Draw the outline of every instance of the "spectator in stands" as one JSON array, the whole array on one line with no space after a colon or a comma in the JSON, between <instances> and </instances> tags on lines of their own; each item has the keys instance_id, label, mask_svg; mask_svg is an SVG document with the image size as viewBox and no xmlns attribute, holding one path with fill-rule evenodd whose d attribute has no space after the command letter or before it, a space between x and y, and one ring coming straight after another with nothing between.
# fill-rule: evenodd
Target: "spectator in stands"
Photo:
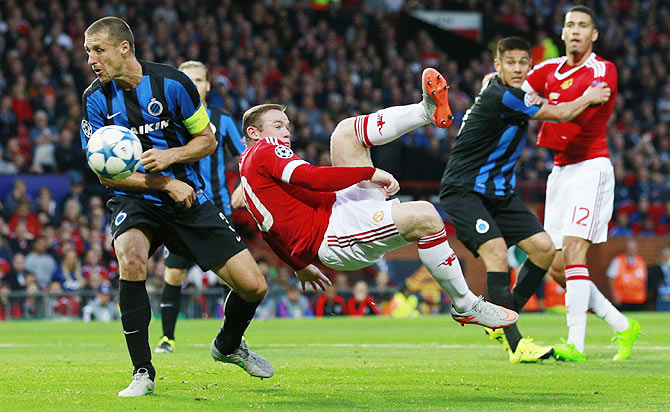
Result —
<instances>
[{"instance_id":1,"label":"spectator in stands","mask_svg":"<svg viewBox=\"0 0 670 412\"><path fill-rule=\"evenodd\" d=\"M627 214L623 211L617 211L615 214L615 223L609 231L608 237L628 237L633 236L633 232L629 224L629 219Z\"/></svg>"},{"instance_id":2,"label":"spectator in stands","mask_svg":"<svg viewBox=\"0 0 670 412\"><path fill-rule=\"evenodd\" d=\"M81 263L78 255L72 246L70 246L64 251L62 261L52 279L59 281L64 291L71 292L75 292L83 289L86 285L86 281L84 277Z\"/></svg>"},{"instance_id":3,"label":"spectator in stands","mask_svg":"<svg viewBox=\"0 0 670 412\"><path fill-rule=\"evenodd\" d=\"M346 301L338 294L336 285L332 285L327 288L325 292L318 297L314 306L315 307L314 312L316 317L346 315Z\"/></svg>"},{"instance_id":4,"label":"spectator in stands","mask_svg":"<svg viewBox=\"0 0 670 412\"><path fill-rule=\"evenodd\" d=\"M63 128L60 132L59 137L54 149L54 155L57 167L60 172L79 171L85 170L87 166L85 163L85 157L81 154L79 145L75 143L74 134L70 128Z\"/></svg>"},{"instance_id":5,"label":"spectator in stands","mask_svg":"<svg viewBox=\"0 0 670 412\"><path fill-rule=\"evenodd\" d=\"M42 186L39 191L38 196L36 201L37 205L37 211L41 211L45 212L48 216L50 220L55 216L57 205L55 201L52 197L50 188L46 186Z\"/></svg>"},{"instance_id":6,"label":"spectator in stands","mask_svg":"<svg viewBox=\"0 0 670 412\"><path fill-rule=\"evenodd\" d=\"M4 147L8 139L17 135L17 117L15 112L13 111L11 103L11 97L8 95L3 95L0 99L0 147Z\"/></svg>"},{"instance_id":7,"label":"spectator in stands","mask_svg":"<svg viewBox=\"0 0 670 412\"><path fill-rule=\"evenodd\" d=\"M4 212L6 217L10 217L16 210L20 202L25 201L29 203L31 199L30 198L27 193L27 186L25 180L18 178L14 180L12 191L9 193L7 195L3 201Z\"/></svg>"},{"instance_id":8,"label":"spectator in stands","mask_svg":"<svg viewBox=\"0 0 670 412\"><path fill-rule=\"evenodd\" d=\"M10 234L16 232L17 226L20 223L25 224L26 229L32 236L37 237L40 233L40 226L36 214L30 211L30 202L27 200L21 200L18 204L15 211L9 220L9 224Z\"/></svg>"},{"instance_id":9,"label":"spectator in stands","mask_svg":"<svg viewBox=\"0 0 670 412\"><path fill-rule=\"evenodd\" d=\"M54 280L49 283L48 290L49 294L48 301L48 306L50 307L52 315L67 316L78 316L81 308L78 296L66 295L61 287L61 283L56 280ZM39 306L37 313L40 314Z\"/></svg>"},{"instance_id":10,"label":"spectator in stands","mask_svg":"<svg viewBox=\"0 0 670 412\"><path fill-rule=\"evenodd\" d=\"M5 321L9 318L20 318L22 314L21 306L9 298L9 295L11 291L9 284L2 282L4 283L0 283L0 321Z\"/></svg>"},{"instance_id":11,"label":"spectator in stands","mask_svg":"<svg viewBox=\"0 0 670 412\"><path fill-rule=\"evenodd\" d=\"M657 263L648 267L648 275L647 300L646 309L651 311L656 310L658 297L660 290L667 287L670 288L670 247L666 246L661 249Z\"/></svg>"},{"instance_id":12,"label":"spectator in stands","mask_svg":"<svg viewBox=\"0 0 670 412\"><path fill-rule=\"evenodd\" d=\"M18 170L14 164L10 162L5 159L4 154L3 146L1 144L0 147L0 175L16 175L18 172Z\"/></svg>"},{"instance_id":13,"label":"spectator in stands","mask_svg":"<svg viewBox=\"0 0 670 412\"><path fill-rule=\"evenodd\" d=\"M369 295L368 287L366 282L361 280L356 283L353 288L353 296L347 301L347 314L351 316L378 315L380 314L380 310L374 298Z\"/></svg>"},{"instance_id":14,"label":"spectator in stands","mask_svg":"<svg viewBox=\"0 0 670 412\"><path fill-rule=\"evenodd\" d=\"M301 294L300 290L296 285L292 284L287 287L286 295L279 300L277 308L277 316L281 318L289 318L296 319L308 317L313 317L314 315L311 309L309 301L307 297Z\"/></svg>"},{"instance_id":15,"label":"spectator in stands","mask_svg":"<svg viewBox=\"0 0 670 412\"><path fill-rule=\"evenodd\" d=\"M626 251L614 257L607 270L607 275L610 281L610 289L612 293L613 303L621 310L643 310L647 295L647 266L643 257L638 254L638 246L637 241L633 239L629 239L626 243Z\"/></svg>"},{"instance_id":16,"label":"spectator in stands","mask_svg":"<svg viewBox=\"0 0 670 412\"><path fill-rule=\"evenodd\" d=\"M96 293L96 298L88 303L83 309L83 320L86 322L93 320L104 322L108 322L121 319L116 303L111 298L111 288L106 284L101 284Z\"/></svg>"},{"instance_id":17,"label":"spectator in stands","mask_svg":"<svg viewBox=\"0 0 670 412\"><path fill-rule=\"evenodd\" d=\"M21 253L15 253L11 262L11 267L9 272L5 277L4 282L8 284L12 291L24 291L27 283L26 279L29 272L28 271L25 266L25 256Z\"/></svg>"},{"instance_id":18,"label":"spectator in stands","mask_svg":"<svg viewBox=\"0 0 670 412\"><path fill-rule=\"evenodd\" d=\"M649 200L645 197L638 199L637 210L633 211L629 217L629 223L632 225L637 225L641 226L646 218L648 217L650 204Z\"/></svg>"},{"instance_id":19,"label":"spectator in stands","mask_svg":"<svg viewBox=\"0 0 670 412\"><path fill-rule=\"evenodd\" d=\"M46 289L51 281L57 269L57 263L54 257L46 252L48 241L44 236L39 236L34 242L32 251L26 255L25 262L26 269L36 275L41 289Z\"/></svg>"}]
</instances>

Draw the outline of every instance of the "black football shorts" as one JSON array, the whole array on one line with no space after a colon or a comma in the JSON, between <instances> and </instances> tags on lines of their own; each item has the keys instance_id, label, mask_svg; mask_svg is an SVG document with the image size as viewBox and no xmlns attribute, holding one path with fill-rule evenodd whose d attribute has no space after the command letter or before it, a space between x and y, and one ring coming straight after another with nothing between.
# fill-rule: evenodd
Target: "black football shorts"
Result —
<instances>
[{"instance_id":1,"label":"black football shorts","mask_svg":"<svg viewBox=\"0 0 670 412\"><path fill-rule=\"evenodd\" d=\"M544 230L538 219L515 194L503 196L488 196L465 188L453 187L442 193L440 200L442 206L456 230L457 238L477 257L477 251L482 244L489 240L503 237L508 247Z\"/></svg>"},{"instance_id":2,"label":"black football shorts","mask_svg":"<svg viewBox=\"0 0 670 412\"><path fill-rule=\"evenodd\" d=\"M230 258L246 248L240 237L224 215L209 201L194 204L191 208L175 208L167 206L158 206L146 200L128 196L116 196L109 200L107 205L112 218L111 231L114 238L131 228L141 229L151 237L149 257L163 244L172 252L199 265L205 271L225 263Z\"/></svg>"}]
</instances>

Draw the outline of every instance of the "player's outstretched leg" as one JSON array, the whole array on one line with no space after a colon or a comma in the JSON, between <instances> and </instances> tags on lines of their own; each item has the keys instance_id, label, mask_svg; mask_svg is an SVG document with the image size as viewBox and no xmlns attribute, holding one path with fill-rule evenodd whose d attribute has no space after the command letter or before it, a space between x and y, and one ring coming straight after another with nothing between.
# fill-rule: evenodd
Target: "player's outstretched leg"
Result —
<instances>
[{"instance_id":1,"label":"player's outstretched leg","mask_svg":"<svg viewBox=\"0 0 670 412\"><path fill-rule=\"evenodd\" d=\"M252 376L266 378L273 376L274 370L271 364L261 356L248 350L247 346L243 339L244 333L254 316L256 309L263 299L267 291L267 284L263 276L250 253L245 249L229 259L223 267L214 270L224 282L232 288L224 304L224 322L218 334L210 346L210 354L215 361L237 364Z\"/></svg>"},{"instance_id":2,"label":"player's outstretched leg","mask_svg":"<svg viewBox=\"0 0 670 412\"><path fill-rule=\"evenodd\" d=\"M424 201L416 201L392 205L393 220L403 238L408 241L417 241L420 259L450 298L452 302L451 314L456 321L462 324L477 324L494 329L511 326L518 321L518 314L513 311L485 301L481 297L477 298L469 289L464 277L457 257L449 245L442 219L432 204Z\"/></svg>"},{"instance_id":3,"label":"player's outstretched leg","mask_svg":"<svg viewBox=\"0 0 670 412\"><path fill-rule=\"evenodd\" d=\"M415 104L385 108L375 113L348 118L339 123L333 133L330 146L332 162L334 166L372 166L369 151L369 147L382 145L390 142L413 130L433 122L437 126L443 128L450 126L453 117L448 100L448 85L443 76L436 69L428 68L423 71L422 80L423 100Z\"/></svg>"},{"instance_id":4,"label":"player's outstretched leg","mask_svg":"<svg viewBox=\"0 0 670 412\"><path fill-rule=\"evenodd\" d=\"M613 305L598 289L596 285L591 282L591 289L589 301L589 308L600 318L607 322L613 330L615 334L613 338L617 345L617 352L613 358L614 362L630 358L634 344L641 332L641 328L640 323L632 319L627 318L617 309Z\"/></svg>"}]
</instances>

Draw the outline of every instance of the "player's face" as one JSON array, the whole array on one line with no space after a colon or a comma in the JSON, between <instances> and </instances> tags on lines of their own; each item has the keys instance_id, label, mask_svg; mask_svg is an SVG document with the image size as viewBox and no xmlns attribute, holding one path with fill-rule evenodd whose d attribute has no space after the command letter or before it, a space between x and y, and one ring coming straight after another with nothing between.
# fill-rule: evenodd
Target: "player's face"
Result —
<instances>
[{"instance_id":1,"label":"player's face","mask_svg":"<svg viewBox=\"0 0 670 412\"><path fill-rule=\"evenodd\" d=\"M494 64L502 83L516 88L520 88L525 80L531 68L531 61L529 53L525 50L508 50L495 60Z\"/></svg>"},{"instance_id":2,"label":"player's face","mask_svg":"<svg viewBox=\"0 0 670 412\"><path fill-rule=\"evenodd\" d=\"M207 81L207 74L205 69L201 67L189 67L182 70L193 82L196 85L201 101L205 101L207 94L210 90L211 86L209 81Z\"/></svg>"},{"instance_id":3,"label":"player's face","mask_svg":"<svg viewBox=\"0 0 670 412\"><path fill-rule=\"evenodd\" d=\"M598 39L598 32L589 14L581 12L575 11L566 14L561 37L565 44L566 48L566 54L581 55L591 51L593 43Z\"/></svg>"},{"instance_id":4,"label":"player's face","mask_svg":"<svg viewBox=\"0 0 670 412\"><path fill-rule=\"evenodd\" d=\"M278 139L283 143L290 146L290 139L291 135L290 128L290 123L285 113L279 110L270 110L262 115L262 126L258 129L258 138L260 139L268 137L274 137Z\"/></svg>"},{"instance_id":5,"label":"player's face","mask_svg":"<svg viewBox=\"0 0 670 412\"><path fill-rule=\"evenodd\" d=\"M116 43L110 37L106 30L102 30L95 33L85 34L85 41L84 46L88 56L88 63L102 83L106 83L119 77L123 72L123 53L128 51L127 42Z\"/></svg>"}]
</instances>

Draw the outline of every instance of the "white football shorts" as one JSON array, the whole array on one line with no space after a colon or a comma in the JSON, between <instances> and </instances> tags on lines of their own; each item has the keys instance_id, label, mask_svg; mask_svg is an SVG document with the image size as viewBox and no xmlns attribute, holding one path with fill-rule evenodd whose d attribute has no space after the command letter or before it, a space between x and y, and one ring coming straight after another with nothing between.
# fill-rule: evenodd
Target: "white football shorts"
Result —
<instances>
[{"instance_id":1,"label":"white football shorts","mask_svg":"<svg viewBox=\"0 0 670 412\"><path fill-rule=\"evenodd\" d=\"M600 157L564 166L554 166L547 182L546 201L544 227L557 249L563 249L563 236L572 236L588 240L593 243L604 243L607 239L608 227L613 211L615 182L613 168L609 158Z\"/></svg>"},{"instance_id":2,"label":"white football shorts","mask_svg":"<svg viewBox=\"0 0 670 412\"><path fill-rule=\"evenodd\" d=\"M367 189L355 185L346 189L336 192L336 200L333 205L328 227L318 253L318 257L324 265L337 270L348 271L364 268L380 260L386 252L393 250L411 243L401 237L392 218L392 204L400 202L396 199L388 201L378 189Z\"/></svg>"}]
</instances>

